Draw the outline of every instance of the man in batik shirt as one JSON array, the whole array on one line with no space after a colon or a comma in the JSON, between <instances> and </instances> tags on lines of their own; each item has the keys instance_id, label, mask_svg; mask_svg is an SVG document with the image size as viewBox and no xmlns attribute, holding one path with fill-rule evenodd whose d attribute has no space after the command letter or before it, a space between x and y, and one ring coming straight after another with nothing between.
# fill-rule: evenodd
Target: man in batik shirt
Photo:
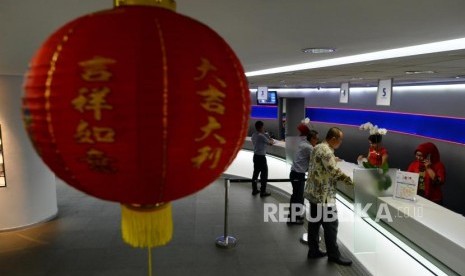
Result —
<instances>
[{"instance_id":1,"label":"man in batik shirt","mask_svg":"<svg viewBox=\"0 0 465 276\"><path fill-rule=\"evenodd\" d=\"M308 258L319 258L328 255L328 261L348 266L352 264L352 260L342 257L337 244L338 223L336 205L336 185L338 181L342 182L349 185L353 185L351 178L343 173L337 166L336 158L333 151L341 145L343 138L343 133L339 128L333 127L328 132L324 142L314 147L313 153L311 158L308 178L305 189L304 196L310 203L310 214L308 226L308 243L309 247ZM320 251L318 243L320 226L323 226L327 253Z\"/></svg>"}]
</instances>

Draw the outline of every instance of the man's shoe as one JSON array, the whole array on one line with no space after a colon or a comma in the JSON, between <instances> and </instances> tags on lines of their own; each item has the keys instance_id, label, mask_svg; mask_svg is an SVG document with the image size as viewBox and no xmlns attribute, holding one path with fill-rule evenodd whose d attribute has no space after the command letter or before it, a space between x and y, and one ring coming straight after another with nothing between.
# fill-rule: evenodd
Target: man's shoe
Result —
<instances>
[{"instance_id":1,"label":"man's shoe","mask_svg":"<svg viewBox=\"0 0 465 276\"><path fill-rule=\"evenodd\" d=\"M252 191L252 195L254 196L260 193L260 191L258 190L254 190L256 191Z\"/></svg>"},{"instance_id":2,"label":"man's shoe","mask_svg":"<svg viewBox=\"0 0 465 276\"><path fill-rule=\"evenodd\" d=\"M266 197L271 195L271 193L269 192L260 192L260 197Z\"/></svg>"},{"instance_id":3,"label":"man's shoe","mask_svg":"<svg viewBox=\"0 0 465 276\"><path fill-rule=\"evenodd\" d=\"M311 252L313 253L308 252L307 258L310 259L314 259L323 257L327 256L327 253L325 252L323 252L319 250L316 252Z\"/></svg>"},{"instance_id":4,"label":"man's shoe","mask_svg":"<svg viewBox=\"0 0 465 276\"><path fill-rule=\"evenodd\" d=\"M352 264L352 260L349 259L341 256L338 258L328 257L328 261L331 262L332 262L345 266L350 266Z\"/></svg>"}]
</instances>

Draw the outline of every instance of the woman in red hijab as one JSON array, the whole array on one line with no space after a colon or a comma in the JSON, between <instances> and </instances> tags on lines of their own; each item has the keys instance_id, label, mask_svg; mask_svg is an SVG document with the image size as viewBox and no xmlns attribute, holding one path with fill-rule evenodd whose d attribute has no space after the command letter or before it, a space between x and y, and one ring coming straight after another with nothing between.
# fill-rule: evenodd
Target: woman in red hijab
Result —
<instances>
[{"instance_id":1,"label":"woman in red hijab","mask_svg":"<svg viewBox=\"0 0 465 276\"><path fill-rule=\"evenodd\" d=\"M442 201L443 199L441 189L440 187L444 184L446 175L445 167L441 161L439 152L436 146L432 143L428 142L419 145L415 151L416 160L411 163L408 168L409 172L419 173L418 195L422 196L438 204L442 205Z\"/></svg>"}]
</instances>

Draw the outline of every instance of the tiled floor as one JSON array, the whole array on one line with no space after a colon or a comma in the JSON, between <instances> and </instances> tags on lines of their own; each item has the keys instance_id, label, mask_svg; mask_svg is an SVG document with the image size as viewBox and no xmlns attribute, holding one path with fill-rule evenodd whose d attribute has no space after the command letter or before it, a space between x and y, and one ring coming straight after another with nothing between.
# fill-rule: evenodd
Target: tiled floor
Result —
<instances>
[{"instance_id":1,"label":"tiled floor","mask_svg":"<svg viewBox=\"0 0 465 276\"><path fill-rule=\"evenodd\" d=\"M172 241L166 246L153 249L152 254L153 275L268 275L369 275L357 262L349 268L326 262L326 258L308 261L306 257L307 247L298 240L306 230L301 226L288 226L284 223L263 223L263 202L278 203L280 196L275 196L264 198L250 196L250 184L232 183L230 191L229 226L229 235L238 239L237 247L229 249L215 247L216 238L223 235L224 211L224 181L220 179L196 194L173 202L174 235ZM51 221L31 228L9 232L0 232L0 276L103 276L107 275L118 276L148 275L148 250L132 248L122 242L120 235L120 208L118 204L104 201L85 195L64 184L58 184L57 189L59 216ZM345 249L341 248L345 256L349 254Z\"/></svg>"}]
</instances>

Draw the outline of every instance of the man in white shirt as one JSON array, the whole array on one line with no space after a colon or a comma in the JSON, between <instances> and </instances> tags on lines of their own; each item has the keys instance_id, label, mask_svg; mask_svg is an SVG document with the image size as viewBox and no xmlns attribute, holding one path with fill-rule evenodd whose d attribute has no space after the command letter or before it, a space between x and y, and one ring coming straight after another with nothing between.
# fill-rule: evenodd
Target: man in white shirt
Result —
<instances>
[{"instance_id":1,"label":"man in white shirt","mask_svg":"<svg viewBox=\"0 0 465 276\"><path fill-rule=\"evenodd\" d=\"M286 224L291 225L302 225L304 222L304 217L297 214L303 214L304 206L304 199L303 195L305 183L305 175L309 168L310 159L312 154L313 148L318 142L318 132L314 130L310 130L306 124L302 123L297 127L300 133L299 137L301 140L295 153L295 154L289 177L292 185L292 194L290 198L289 220Z\"/></svg>"},{"instance_id":2,"label":"man in white shirt","mask_svg":"<svg viewBox=\"0 0 465 276\"><path fill-rule=\"evenodd\" d=\"M269 137L265 134L264 123L261 121L256 121L255 126L256 132L254 132L251 138L254 148L254 154L253 159L254 167L252 179L252 195L256 195L260 193L260 197L264 197L272 195L266 191L266 187L268 178L268 168L266 158L266 149L268 145L274 145L274 140ZM260 174L260 181L261 185L260 190L258 190L257 183L257 179Z\"/></svg>"}]
</instances>

